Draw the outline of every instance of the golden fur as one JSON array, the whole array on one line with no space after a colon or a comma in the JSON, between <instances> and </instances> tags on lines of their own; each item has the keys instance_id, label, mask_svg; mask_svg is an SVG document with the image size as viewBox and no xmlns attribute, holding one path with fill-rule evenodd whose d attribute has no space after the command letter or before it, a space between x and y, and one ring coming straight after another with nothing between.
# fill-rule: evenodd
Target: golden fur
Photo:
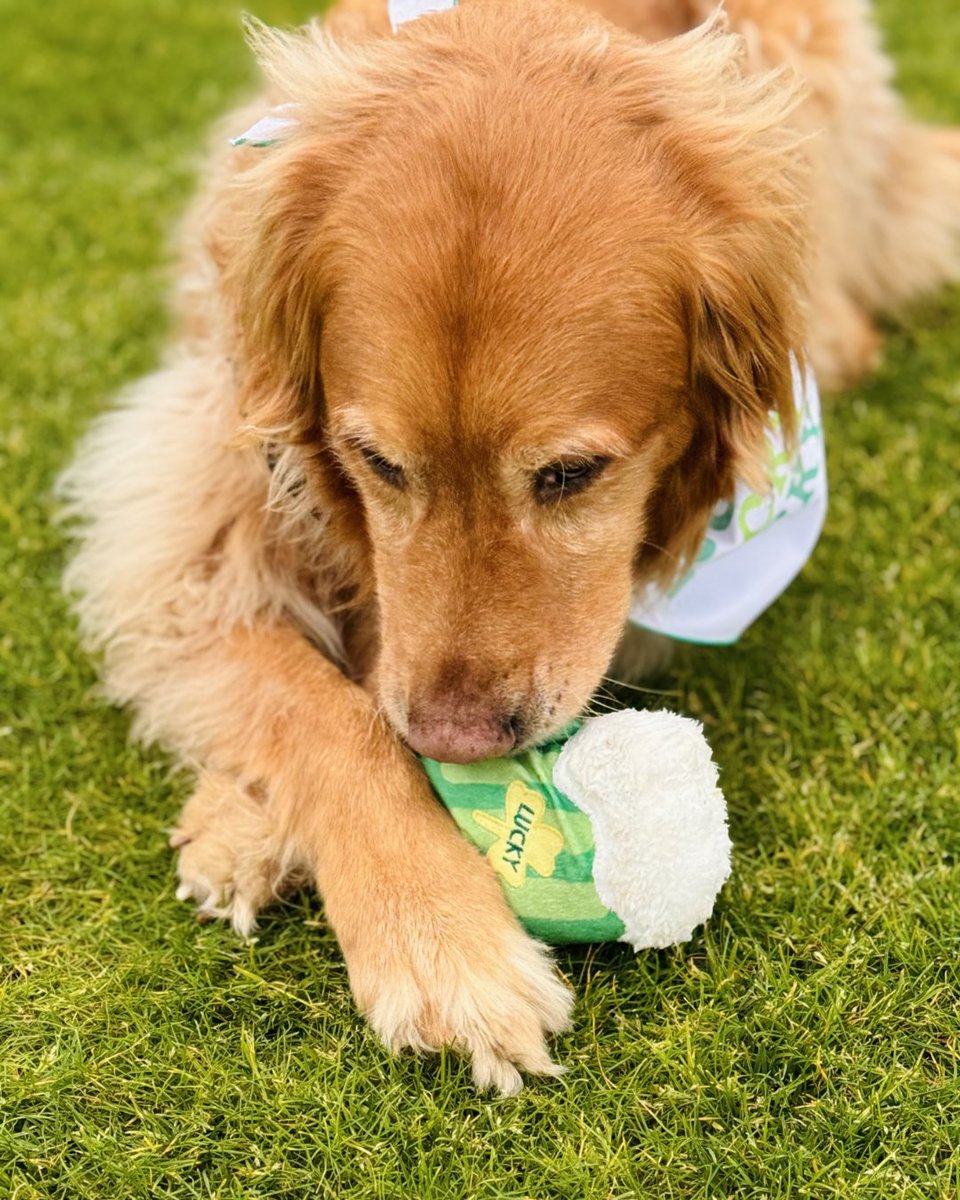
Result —
<instances>
[{"instance_id":1,"label":"golden fur","mask_svg":"<svg viewBox=\"0 0 960 1200\"><path fill-rule=\"evenodd\" d=\"M200 773L176 834L182 895L249 932L258 909L283 887L315 881L340 940L358 1003L390 1047L456 1045L471 1055L478 1083L515 1091L522 1071L553 1071L544 1036L567 1023L571 1001L543 949L521 932L484 861L464 844L405 745L464 760L534 741L582 710L614 652L637 581L670 578L697 548L710 510L740 476L758 475L770 410L791 421L788 352L805 347L825 381L839 384L869 367L878 348L872 315L958 274L960 167L956 134L919 127L904 114L861 0L728 0L729 31L702 0L605 0L592 12L564 3L473 1L390 34L382 5L362 0L297 34L253 31L270 92L219 130L205 187L185 227L176 338L160 371L135 386L92 433L63 484L72 511L84 520L69 578L87 639L103 651L109 696L133 707L137 734L166 743ZM268 150L225 145L270 104L297 103L298 127ZM563 494L565 473L588 467L597 478Z\"/></svg>"}]
</instances>

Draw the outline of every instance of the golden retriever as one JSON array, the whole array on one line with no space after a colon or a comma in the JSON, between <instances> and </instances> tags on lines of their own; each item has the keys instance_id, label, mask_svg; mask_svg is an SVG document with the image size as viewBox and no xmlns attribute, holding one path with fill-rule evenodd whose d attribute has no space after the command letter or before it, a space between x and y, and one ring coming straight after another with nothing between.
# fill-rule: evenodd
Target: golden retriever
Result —
<instances>
[{"instance_id":1,"label":"golden retriever","mask_svg":"<svg viewBox=\"0 0 960 1200\"><path fill-rule=\"evenodd\" d=\"M956 134L924 128L905 116L862 0L729 0L722 21L703 0L604 0L592 11L561 0L474 0L391 31L381 0L362 0L297 33L252 32L270 91L220 129L204 188L184 230L177 333L164 363L95 428L63 483L71 511L84 520L68 579L87 640L102 651L109 696L134 708L136 734L163 742L199 773L175 834L182 896L248 933L258 910L286 886L315 882L342 947L357 1003L390 1048L456 1046L470 1055L477 1084L514 1092L524 1072L555 1072L544 1037L568 1023L572 1000L544 948L521 931L484 860L466 844L433 796L411 750L462 762L534 743L583 710L619 643L632 593L641 581L667 581L696 551L711 510L739 478L761 475L770 413L791 423L790 351L807 352L824 379L836 385L868 369L878 349L872 315L958 274L960 159ZM281 102L296 104L296 120L272 146L230 146L226 139Z\"/></svg>"}]
</instances>

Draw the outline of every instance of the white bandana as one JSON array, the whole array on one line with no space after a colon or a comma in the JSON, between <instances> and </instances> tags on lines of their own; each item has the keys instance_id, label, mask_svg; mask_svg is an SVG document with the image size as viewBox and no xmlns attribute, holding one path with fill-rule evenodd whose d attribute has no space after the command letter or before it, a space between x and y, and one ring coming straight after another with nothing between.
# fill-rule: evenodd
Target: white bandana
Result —
<instances>
[{"instance_id":1,"label":"white bandana","mask_svg":"<svg viewBox=\"0 0 960 1200\"><path fill-rule=\"evenodd\" d=\"M276 143L286 130L299 124L294 112L299 106L295 103L286 103L274 108L243 133L230 139L230 144L237 146L267 147ZM401 25L425 15L451 9L457 6L457 0L388 0L388 14L394 34Z\"/></svg>"},{"instance_id":2,"label":"white bandana","mask_svg":"<svg viewBox=\"0 0 960 1200\"><path fill-rule=\"evenodd\" d=\"M395 33L400 25L425 15L447 10L457 6L457 0L388 0L388 11L392 29Z\"/></svg>"},{"instance_id":3,"label":"white bandana","mask_svg":"<svg viewBox=\"0 0 960 1200\"><path fill-rule=\"evenodd\" d=\"M299 121L295 115L298 104L291 102L276 106L243 133L230 139L230 145L237 146L267 147L276 143L285 131L298 125Z\"/></svg>"},{"instance_id":4,"label":"white bandana","mask_svg":"<svg viewBox=\"0 0 960 1200\"><path fill-rule=\"evenodd\" d=\"M774 417L768 435L770 452L769 489L760 493L738 483L733 500L719 504L715 509L704 542L689 572L665 593L652 587L635 597L629 620L647 629L680 640L706 644L731 644L786 588L807 562L819 538L827 510L827 485L824 443L818 390L812 371L802 376L794 358L792 364L799 433L797 449L792 455L786 450L778 421Z\"/></svg>"}]
</instances>

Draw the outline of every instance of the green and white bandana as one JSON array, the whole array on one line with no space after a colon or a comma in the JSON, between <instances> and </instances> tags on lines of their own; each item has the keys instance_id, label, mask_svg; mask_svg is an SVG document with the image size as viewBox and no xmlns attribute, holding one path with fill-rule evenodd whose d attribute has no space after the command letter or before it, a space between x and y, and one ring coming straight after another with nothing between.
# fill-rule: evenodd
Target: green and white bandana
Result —
<instances>
[{"instance_id":1,"label":"green and white bandana","mask_svg":"<svg viewBox=\"0 0 960 1200\"><path fill-rule=\"evenodd\" d=\"M285 103L274 108L243 133L230 139L230 144L237 146L267 147L276 143L290 129L299 124L296 115L297 103ZM388 0L388 13L392 30L395 34L401 25L425 15L441 12L457 7L457 0Z\"/></svg>"},{"instance_id":2,"label":"green and white bandana","mask_svg":"<svg viewBox=\"0 0 960 1200\"><path fill-rule=\"evenodd\" d=\"M403 24L422 16L451 9L457 6L457 0L388 0L388 9L391 25L394 32Z\"/></svg>"},{"instance_id":3,"label":"green and white bandana","mask_svg":"<svg viewBox=\"0 0 960 1200\"><path fill-rule=\"evenodd\" d=\"M769 430L769 487L761 493L739 483L732 501L720 503L714 511L704 542L689 572L666 592L652 588L636 596L629 620L640 626L676 639L704 644L732 644L786 588L806 564L819 538L826 515L828 497L824 439L818 390L812 371L802 373L794 357L792 364L799 433L796 451L792 454L785 448L783 435L775 416Z\"/></svg>"},{"instance_id":4,"label":"green and white bandana","mask_svg":"<svg viewBox=\"0 0 960 1200\"><path fill-rule=\"evenodd\" d=\"M230 144L234 146L268 147L276 143L286 131L297 126L299 122L295 114L299 106L292 102L276 106L243 133L230 139Z\"/></svg>"}]
</instances>

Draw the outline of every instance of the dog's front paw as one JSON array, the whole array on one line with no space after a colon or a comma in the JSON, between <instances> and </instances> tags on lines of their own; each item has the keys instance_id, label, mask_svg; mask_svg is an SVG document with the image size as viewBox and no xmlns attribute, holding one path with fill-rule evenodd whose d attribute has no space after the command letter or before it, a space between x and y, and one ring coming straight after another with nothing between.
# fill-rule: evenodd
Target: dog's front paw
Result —
<instances>
[{"instance_id":1,"label":"dog's front paw","mask_svg":"<svg viewBox=\"0 0 960 1200\"><path fill-rule=\"evenodd\" d=\"M249 936L256 927L257 912L297 882L290 863L284 863L261 796L227 776L206 772L198 781L197 788L184 807L177 829L171 832L170 845L178 851L177 873L180 881L176 898L196 902L198 920L226 919L241 936Z\"/></svg>"},{"instance_id":2,"label":"dog's front paw","mask_svg":"<svg viewBox=\"0 0 960 1200\"><path fill-rule=\"evenodd\" d=\"M496 1089L503 1095L514 1095L523 1087L520 1072L557 1076L564 1069L552 1061L546 1037L569 1027L574 996L558 976L547 948L523 933L505 907L494 922L484 920L488 913L474 911L472 931L467 936L460 922L448 923L442 915L417 913L399 929L380 927L371 938L346 950L350 981L359 1006L387 1047L394 1052L408 1047L421 1052L450 1046L469 1056L476 1086Z\"/></svg>"}]
</instances>

